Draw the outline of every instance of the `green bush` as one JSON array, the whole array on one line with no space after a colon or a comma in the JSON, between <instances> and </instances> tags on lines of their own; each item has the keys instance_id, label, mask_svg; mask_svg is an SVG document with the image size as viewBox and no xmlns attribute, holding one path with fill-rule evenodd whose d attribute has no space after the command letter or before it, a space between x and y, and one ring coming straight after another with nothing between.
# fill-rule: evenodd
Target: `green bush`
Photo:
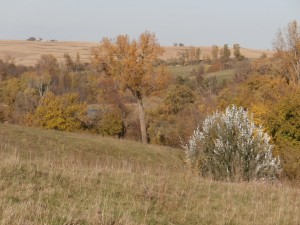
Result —
<instances>
[{"instance_id":1,"label":"green bush","mask_svg":"<svg viewBox=\"0 0 300 225\"><path fill-rule=\"evenodd\" d=\"M269 113L265 121L267 128L271 135L276 145L276 149L282 160L283 174L289 179L300 179L300 90L289 94L275 105Z\"/></svg>"},{"instance_id":2,"label":"green bush","mask_svg":"<svg viewBox=\"0 0 300 225\"><path fill-rule=\"evenodd\" d=\"M121 113L119 110L115 110L104 113L103 115L100 122L100 133L102 133L104 135L109 135L114 136L118 135L120 137L124 136L124 125Z\"/></svg>"}]
</instances>

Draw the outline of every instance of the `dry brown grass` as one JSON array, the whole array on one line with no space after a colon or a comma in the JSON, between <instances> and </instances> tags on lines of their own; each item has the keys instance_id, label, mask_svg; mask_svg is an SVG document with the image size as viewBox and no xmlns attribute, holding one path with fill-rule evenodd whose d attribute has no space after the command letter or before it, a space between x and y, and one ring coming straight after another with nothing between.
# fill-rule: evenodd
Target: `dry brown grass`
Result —
<instances>
[{"instance_id":1,"label":"dry brown grass","mask_svg":"<svg viewBox=\"0 0 300 225\"><path fill-rule=\"evenodd\" d=\"M278 184L248 183L222 183L199 179L191 175L183 168L178 151L154 146L145 146L137 143L86 135L72 134L36 129L32 129L0 124L0 224L70 224L120 224L124 225L135 224L190 224L262 224L266 225L277 224L300 224L300 189L290 187L286 185ZM151 149L156 153L151 155ZM129 153L122 154L123 150Z\"/></svg>"},{"instance_id":2,"label":"dry brown grass","mask_svg":"<svg viewBox=\"0 0 300 225\"><path fill-rule=\"evenodd\" d=\"M59 61L62 61L64 53L68 53L75 58L77 52L79 53L83 62L90 62L91 50L92 48L97 46L98 43L90 42L38 42L24 41L0 40L0 58L3 58L8 55L16 59L15 60L16 64L22 64L27 66L31 65L31 66L35 65L37 61L42 54L51 54L55 56ZM165 52L161 58L165 60L178 57L178 52L186 49L188 47L177 47L169 46L165 48ZM273 54L271 51L265 51L260 50L252 49L241 48L241 52L245 57L250 58L259 58L264 51L269 57ZM209 55L211 51L211 47L204 46L200 46L201 50L201 56Z\"/></svg>"}]
</instances>

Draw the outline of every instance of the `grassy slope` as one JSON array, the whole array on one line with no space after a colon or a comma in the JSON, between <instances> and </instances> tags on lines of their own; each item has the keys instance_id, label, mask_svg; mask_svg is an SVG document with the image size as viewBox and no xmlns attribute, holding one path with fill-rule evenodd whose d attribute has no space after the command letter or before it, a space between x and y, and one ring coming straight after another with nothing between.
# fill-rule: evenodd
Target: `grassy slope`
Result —
<instances>
[{"instance_id":1,"label":"grassy slope","mask_svg":"<svg viewBox=\"0 0 300 225\"><path fill-rule=\"evenodd\" d=\"M211 77L216 76L217 80L220 82L224 81L228 81L232 80L235 74L235 69L225 69L227 70L223 70L216 72L209 73L204 76L207 78Z\"/></svg>"},{"instance_id":2,"label":"grassy slope","mask_svg":"<svg viewBox=\"0 0 300 225\"><path fill-rule=\"evenodd\" d=\"M117 165L123 162L133 163L139 165L144 165L152 168L159 167L163 167L170 168L174 166L178 166L182 167L182 151L165 147L145 145L131 141L123 141L107 137L103 137L98 135L90 135L60 132L52 130L46 130L34 128L28 128L2 124L0 131L1 136L10 146L14 146L16 148L22 159L28 159L29 157L38 159L47 157L56 158L60 160L71 157L80 162L91 163L107 162L110 164Z\"/></svg>"},{"instance_id":3,"label":"grassy slope","mask_svg":"<svg viewBox=\"0 0 300 225\"><path fill-rule=\"evenodd\" d=\"M172 66L168 67L168 69L173 76L180 76L184 78L189 77L192 79L196 78L190 75L193 70L198 70L200 66L201 65L189 65L187 66ZM233 78L235 73L235 69L225 69L227 70L222 70L217 72L213 72L211 73L205 74L205 78L216 76L217 80L220 82L224 81L224 80L228 81L232 79Z\"/></svg>"},{"instance_id":4,"label":"grassy slope","mask_svg":"<svg viewBox=\"0 0 300 225\"><path fill-rule=\"evenodd\" d=\"M174 76L180 76L184 78L188 77L189 75L190 77L191 72L194 70L198 71L197 70L199 69L200 65L190 65L186 66L172 66L168 67L169 72Z\"/></svg>"},{"instance_id":5,"label":"grassy slope","mask_svg":"<svg viewBox=\"0 0 300 225\"><path fill-rule=\"evenodd\" d=\"M183 153L179 150L154 146L146 146L138 143L94 136L65 133L0 124L0 224L300 224L300 190L286 186L252 183L228 184L196 179L185 171L181 158Z\"/></svg>"}]
</instances>

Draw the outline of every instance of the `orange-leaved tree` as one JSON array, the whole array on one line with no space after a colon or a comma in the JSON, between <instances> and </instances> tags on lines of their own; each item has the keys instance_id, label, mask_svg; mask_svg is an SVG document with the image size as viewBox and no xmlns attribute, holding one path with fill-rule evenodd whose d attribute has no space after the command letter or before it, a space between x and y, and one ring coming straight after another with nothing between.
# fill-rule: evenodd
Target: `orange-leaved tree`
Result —
<instances>
[{"instance_id":1,"label":"orange-leaved tree","mask_svg":"<svg viewBox=\"0 0 300 225\"><path fill-rule=\"evenodd\" d=\"M105 74L114 78L123 90L130 90L130 91L137 101L139 109L139 116L142 140L143 144L148 142L147 135L144 105L143 101L145 97L162 88L166 82L167 74L164 69L155 69L155 64L157 64L158 58L163 52L163 49L157 41L155 34L147 31L140 35L139 40L132 40L126 35L118 35L114 41L107 38L103 39L99 47L93 50L93 55L92 62L98 70L106 72Z\"/></svg>"}]
</instances>

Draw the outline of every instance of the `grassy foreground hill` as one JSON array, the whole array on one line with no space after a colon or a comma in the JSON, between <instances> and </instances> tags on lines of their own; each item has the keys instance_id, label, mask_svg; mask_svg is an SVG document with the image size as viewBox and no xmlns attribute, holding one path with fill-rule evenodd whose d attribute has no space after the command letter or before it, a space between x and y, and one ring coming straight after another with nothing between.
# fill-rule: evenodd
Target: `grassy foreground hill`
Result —
<instances>
[{"instance_id":1,"label":"grassy foreground hill","mask_svg":"<svg viewBox=\"0 0 300 225\"><path fill-rule=\"evenodd\" d=\"M294 224L300 224L300 189L278 184L248 183L223 183L199 179L189 174L184 167L183 158L184 154L181 150L148 145L143 145L139 143L91 135L67 133L16 126L5 124L0 124L0 224L110 224L183 224Z\"/></svg>"}]
</instances>

